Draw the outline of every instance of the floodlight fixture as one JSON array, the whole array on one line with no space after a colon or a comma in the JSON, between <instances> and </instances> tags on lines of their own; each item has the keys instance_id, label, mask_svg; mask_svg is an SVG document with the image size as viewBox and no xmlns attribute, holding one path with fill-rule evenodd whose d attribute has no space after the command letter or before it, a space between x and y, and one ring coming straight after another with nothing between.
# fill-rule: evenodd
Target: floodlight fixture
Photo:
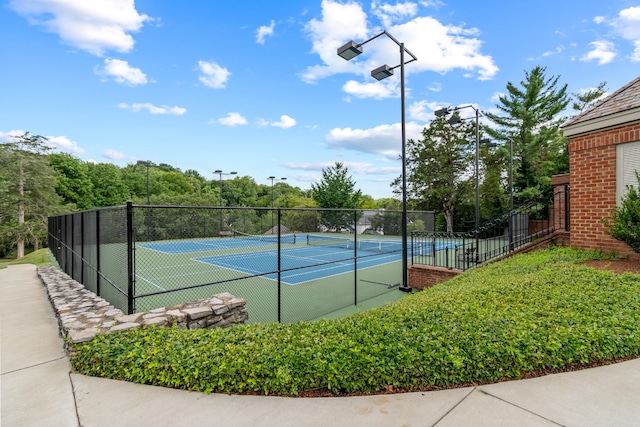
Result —
<instances>
[{"instance_id":1,"label":"floodlight fixture","mask_svg":"<svg viewBox=\"0 0 640 427\"><path fill-rule=\"evenodd\" d=\"M387 65L385 64L371 71L371 76L377 80L379 81L389 77L393 75L393 68L391 68Z\"/></svg>"},{"instance_id":2,"label":"floodlight fixture","mask_svg":"<svg viewBox=\"0 0 640 427\"><path fill-rule=\"evenodd\" d=\"M337 49L337 54L341 57L346 60L350 60L359 55L363 53L362 44L357 44L352 40Z\"/></svg>"},{"instance_id":3,"label":"floodlight fixture","mask_svg":"<svg viewBox=\"0 0 640 427\"><path fill-rule=\"evenodd\" d=\"M437 110L436 109L434 113L436 117L444 117L450 113L450 107L446 107Z\"/></svg>"}]
</instances>

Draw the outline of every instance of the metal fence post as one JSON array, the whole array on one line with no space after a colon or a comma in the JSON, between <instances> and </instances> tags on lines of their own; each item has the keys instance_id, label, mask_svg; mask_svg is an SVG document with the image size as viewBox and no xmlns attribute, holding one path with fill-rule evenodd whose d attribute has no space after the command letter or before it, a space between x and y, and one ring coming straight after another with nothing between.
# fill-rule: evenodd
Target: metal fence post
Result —
<instances>
[{"instance_id":1,"label":"metal fence post","mask_svg":"<svg viewBox=\"0 0 640 427\"><path fill-rule=\"evenodd\" d=\"M281 250L282 252L281 243L281 210L282 209L278 208L277 213L277 225L278 229L277 234L277 284L278 288L277 297L278 323L281 323ZM270 231L273 232L273 227ZM273 209L272 214L273 216Z\"/></svg>"},{"instance_id":2,"label":"metal fence post","mask_svg":"<svg viewBox=\"0 0 640 427\"><path fill-rule=\"evenodd\" d=\"M133 204L131 201L127 201L126 205L127 219L127 261L128 283L127 297L128 309L128 314L133 314L135 310L134 297L135 278L134 274L133 245L134 238L133 233Z\"/></svg>"},{"instance_id":3,"label":"metal fence post","mask_svg":"<svg viewBox=\"0 0 640 427\"><path fill-rule=\"evenodd\" d=\"M357 211L354 210L353 214L354 234L354 240L353 238L354 244L354 305L357 305L358 301L357 292L357 256L358 258L357 249Z\"/></svg>"},{"instance_id":4,"label":"metal fence post","mask_svg":"<svg viewBox=\"0 0 640 427\"><path fill-rule=\"evenodd\" d=\"M569 201L570 203L569 193L570 189L568 184L564 184L564 201L565 223L565 231L570 231L570 215L569 208L570 210Z\"/></svg>"},{"instance_id":5,"label":"metal fence post","mask_svg":"<svg viewBox=\"0 0 640 427\"><path fill-rule=\"evenodd\" d=\"M101 278L102 274L101 274L100 251L100 210L95 210L95 220L96 234L95 238L96 246L96 290L97 295L100 296L101 294Z\"/></svg>"}]
</instances>

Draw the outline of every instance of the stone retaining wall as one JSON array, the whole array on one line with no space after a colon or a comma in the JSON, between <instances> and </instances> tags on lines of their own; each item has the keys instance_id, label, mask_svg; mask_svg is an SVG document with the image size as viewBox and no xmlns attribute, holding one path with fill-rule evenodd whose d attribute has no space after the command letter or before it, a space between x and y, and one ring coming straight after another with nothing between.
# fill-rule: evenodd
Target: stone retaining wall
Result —
<instances>
[{"instance_id":1,"label":"stone retaining wall","mask_svg":"<svg viewBox=\"0 0 640 427\"><path fill-rule=\"evenodd\" d=\"M145 313L138 313L127 315L90 291L64 273L52 266L43 266L38 268L38 274L46 288L53 307L57 314L62 336L66 338L72 343L85 342L100 334L156 325L161 326L170 326L176 323L179 328L190 329L205 329L227 327L237 324L244 324L248 317L245 299L236 297L228 293L221 293L209 298L172 306L155 309Z\"/></svg>"}]
</instances>

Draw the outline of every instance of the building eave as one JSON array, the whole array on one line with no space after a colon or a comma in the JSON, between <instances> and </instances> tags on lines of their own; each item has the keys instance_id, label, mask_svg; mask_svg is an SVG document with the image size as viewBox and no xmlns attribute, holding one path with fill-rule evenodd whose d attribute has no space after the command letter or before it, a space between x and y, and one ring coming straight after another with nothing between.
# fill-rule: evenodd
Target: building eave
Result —
<instances>
[{"instance_id":1,"label":"building eave","mask_svg":"<svg viewBox=\"0 0 640 427\"><path fill-rule=\"evenodd\" d=\"M566 137L571 137L583 134L602 131L602 130L619 126L632 122L640 122L640 107L636 107L631 109L581 122L563 127L563 132Z\"/></svg>"}]
</instances>

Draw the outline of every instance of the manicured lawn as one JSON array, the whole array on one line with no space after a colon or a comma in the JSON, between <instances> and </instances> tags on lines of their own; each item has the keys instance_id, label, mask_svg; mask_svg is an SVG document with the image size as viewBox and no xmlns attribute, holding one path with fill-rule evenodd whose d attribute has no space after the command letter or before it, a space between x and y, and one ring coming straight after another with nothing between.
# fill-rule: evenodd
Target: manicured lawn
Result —
<instances>
[{"instance_id":1,"label":"manicured lawn","mask_svg":"<svg viewBox=\"0 0 640 427\"><path fill-rule=\"evenodd\" d=\"M554 248L516 257L469 271L448 282L382 307L342 318L292 324L258 324L221 330L186 331L175 328L157 328L104 335L76 347L71 362L77 371L84 374L205 392L280 394L365 393L386 390L424 390L513 379L551 371L575 369L595 363L640 355L640 275L611 273L580 265L581 261L599 258L601 254L564 248Z\"/></svg>"},{"instance_id":2,"label":"manicured lawn","mask_svg":"<svg viewBox=\"0 0 640 427\"><path fill-rule=\"evenodd\" d=\"M48 249L44 248L28 254L23 257L19 259L0 259L0 269L5 268L9 265L20 264L35 264L36 266L45 265L49 263L49 254Z\"/></svg>"}]
</instances>

